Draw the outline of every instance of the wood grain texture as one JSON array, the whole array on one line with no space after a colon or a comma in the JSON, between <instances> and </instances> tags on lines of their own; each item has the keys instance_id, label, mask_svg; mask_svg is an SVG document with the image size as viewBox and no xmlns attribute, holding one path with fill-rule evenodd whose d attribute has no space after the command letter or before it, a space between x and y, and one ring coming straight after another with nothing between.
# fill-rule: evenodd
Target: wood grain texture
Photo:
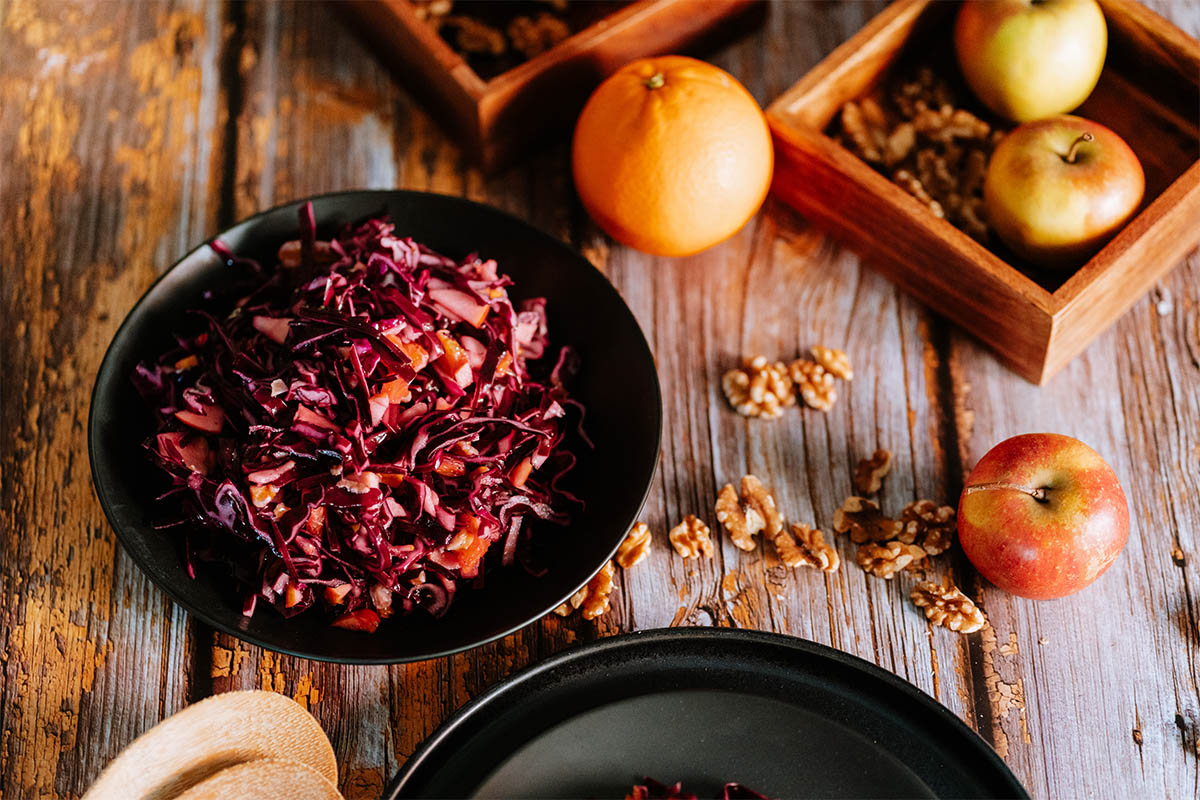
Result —
<instances>
[{"instance_id":1,"label":"wood grain texture","mask_svg":"<svg viewBox=\"0 0 1200 800\"><path fill-rule=\"evenodd\" d=\"M159 2L128 6L10 0L0 7L0 267L0 654L0 796L77 797L121 745L191 700L228 689L262 686L306 703L332 737L347 798L375 798L386 779L454 709L518 668L557 650L620 631L670 625L729 625L787 632L832 645L889 668L947 705L997 748L1035 797L1117 796L1194 797L1199 793L1200 647L1200 255L1195 254L1044 388L1030 386L789 209L773 201L730 242L687 260L658 259L624 249L599 233L579 207L571 187L567 146L561 141L494 178L483 178L323 4ZM395 185L468 196L511 211L582 249L620 288L654 347L665 392L663 458L643 517L655 532L651 558L619 577L612 610L594 623L553 616L476 652L392 668L331 666L262 651L196 624L149 584L118 546L92 494L84 452L88 392L104 348L125 313L157 273L194 244L236 218L311 192ZM1134 525L1128 548L1109 573L1080 596L1047 603L1023 602L981 583L957 550L937 564L982 605L994 627L968 637L930 628L906 600L907 576L890 583L865 576L842 541L843 568L830 576L782 568L770 548L747 554L723 542L714 559L683 563L668 547L665 530L689 512L715 523L711 504L719 486L752 471L773 487L788 517L829 528L856 459L882 445L897 455L880 500L892 512L916 497L951 500L974 462L1000 438L1032 430L1054 430L1084 438L1111 461L1129 494ZM766 104L881 10L884 3L777 2L761 30L713 56ZM817 342L848 349L857 372L831 413L793 410L777 422L747 421L730 412L719 392L719 375L746 353L792 358ZM1200 7L1162 1L1151 5L1192 35L1200 31Z\"/></svg>"},{"instance_id":2,"label":"wood grain texture","mask_svg":"<svg viewBox=\"0 0 1200 800\"><path fill-rule=\"evenodd\" d=\"M0 791L6 797L59 797L77 794L123 743L187 701L191 664L191 625L119 550L91 490L85 435L89 388L107 343L132 302L161 270L214 223L212 170L217 142L219 9L185 1L140 8L82 2L9 2L0 7L0 150L4 158L0 224L0 368L3 378L0 526L0 630L3 657L0 702Z\"/></svg>"}]
</instances>

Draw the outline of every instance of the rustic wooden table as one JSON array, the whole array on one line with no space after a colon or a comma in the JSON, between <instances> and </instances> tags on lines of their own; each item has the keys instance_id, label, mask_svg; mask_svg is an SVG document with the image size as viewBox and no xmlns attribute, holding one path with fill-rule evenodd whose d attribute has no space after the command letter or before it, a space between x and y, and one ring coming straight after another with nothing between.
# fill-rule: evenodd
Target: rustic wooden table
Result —
<instances>
[{"instance_id":1,"label":"rustic wooden table","mask_svg":"<svg viewBox=\"0 0 1200 800\"><path fill-rule=\"evenodd\" d=\"M669 625L727 625L787 632L862 656L914 683L978 729L1037 797L1195 796L1200 790L1200 630L1200 255L1194 252L1152 296L1145 298L1047 386L1038 389L1009 373L972 340L922 309L801 218L772 202L736 237L709 252L685 260L655 259L615 245L598 232L573 197L566 146L561 142L490 180L464 165L457 150L322 4L10 0L0 4L0 221L3 486L0 495L0 795L12 797L77 797L118 749L158 720L199 698L230 689L260 687L288 694L310 708L333 738L348 798L372 798L420 742L456 707L530 661L600 635ZM495 644L449 658L394 667L344 667L286 657L242 644L197 623L153 587L118 546L92 492L84 431L91 384L106 345L136 298L180 254L237 218L292 198L347 187L407 187L468 196L507 209L581 248L624 293L656 351L666 406L662 461L644 517L657 532L653 557L621 577L612 610L597 623L551 617ZM834 575L784 569L770 555L741 553L725 542L715 559L685 567L666 546L665 528L690 511L707 511L718 486L750 470L774 483L782 506L828 530L857 458L882 445L898 456L881 498L893 510L915 497L953 498L973 462L1002 437L1031 430L1060 431L1092 443L1114 465L1131 500L1133 531L1123 556L1096 585L1075 597L1041 604L1017 599L981 583L958 550L935 570L953 575L987 612L992 627L969 637L931 628L906 599L906 584L870 578L850 562ZM766 104L878 11L882 3L776 2L762 29L713 56ZM846 346L858 374L832 412L796 411L774 424L744 420L727 410L718 376L744 353L794 354L815 343ZM1200 34L1200 4L1181 0L1153 5L1191 34Z\"/></svg>"}]
</instances>

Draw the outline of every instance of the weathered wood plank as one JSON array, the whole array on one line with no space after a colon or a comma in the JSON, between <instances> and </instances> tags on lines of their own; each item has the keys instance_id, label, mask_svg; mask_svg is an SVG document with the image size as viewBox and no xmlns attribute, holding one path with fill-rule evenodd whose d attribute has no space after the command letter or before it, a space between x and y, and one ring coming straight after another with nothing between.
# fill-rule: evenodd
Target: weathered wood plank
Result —
<instances>
[{"instance_id":1,"label":"weathered wood plank","mask_svg":"<svg viewBox=\"0 0 1200 800\"><path fill-rule=\"evenodd\" d=\"M960 473L965 473L995 443L1017 433L1046 430L1075 436L1097 448L1118 472L1130 502L1131 536L1123 555L1097 583L1080 594L1052 602L1025 601L974 580L976 596L989 614L993 630L980 635L981 666L994 722L994 744L1036 797L1110 796L1195 797L1200 790L1197 742L1200 735L1200 686L1195 658L1198 645L1196 532L1200 524L1200 296L1200 255L1194 252L1162 285L1161 293L1144 299L1061 373L1040 389L1016 379L975 343L957 331L952 334L949 361L953 384ZM1200 10L1191 3L1151 3L1154 8L1193 35L1200 33ZM1155 306L1165 296L1169 301L1160 314Z\"/></svg>"},{"instance_id":2,"label":"weathered wood plank","mask_svg":"<svg viewBox=\"0 0 1200 800\"><path fill-rule=\"evenodd\" d=\"M1048 430L1075 436L1097 448L1116 469L1131 503L1131 536L1123 556L1096 584L1080 594L1057 601L1037 603L1014 598L987 585L979 594L992 622L996 638L983 637L983 671L991 691L997 749L1026 777L1036 795L1052 796L1099 794L1186 797L1197 791L1197 739L1200 703L1194 655L1200 640L1196 625L1196 524L1200 492L1200 369L1196 317L1200 256L1195 254L1164 284L1173 296L1174 310L1159 317L1153 297L1144 300L1041 391L1012 378L974 343L954 334L952 361L956 379L962 464L968 469L995 443L1017 433ZM1063 763L1087 764L1086 769L1062 770Z\"/></svg>"},{"instance_id":3,"label":"weathered wood plank","mask_svg":"<svg viewBox=\"0 0 1200 800\"><path fill-rule=\"evenodd\" d=\"M645 513L659 548L654 558L622 578L635 612L620 620L621 628L684 624L722 624L776 630L828 643L886 666L932 694L964 717L974 709L965 643L957 636L929 632L922 616L907 603L908 575L890 583L870 578L854 565L854 547L841 542L843 569L827 578L813 571L784 569L770 547L746 555L725 541L715 561L683 562L669 549L664 532L686 513L698 513L716 529L712 505L718 487L751 471L773 485L781 508L794 520L811 522L830 532L833 513L851 491L850 476L854 461L883 446L898 456L881 501L893 513L918 496L948 501L936 347L930 340L931 321L914 304L784 207L772 204L729 243L687 260L653 259L614 246L608 270L651 337L665 390L666 426L662 469ZM856 359L856 380L840 389L841 401L829 415L811 410L790 411L779 421L744 420L730 411L718 387L721 374L749 354L789 360L822 343L846 348ZM726 50L715 61L743 79L761 101L782 90L879 9L863 4L782 4L774 8L764 32Z\"/></svg>"},{"instance_id":4,"label":"weathered wood plank","mask_svg":"<svg viewBox=\"0 0 1200 800\"><path fill-rule=\"evenodd\" d=\"M132 6L11 2L0 8L0 152L13 167L0 171L0 236L4 450L0 455L0 588L0 787L16 796L76 796L113 753L144 728L198 696L234 688L264 687L297 698L312 710L333 738L347 798L375 797L385 780L453 709L528 662L599 635L672 624L735 625L781 631L827 643L880 664L935 696L982 731L1037 796L1114 795L1193 796L1198 792L1197 531L1200 525L1200 255L1165 283L1174 307L1162 316L1145 300L1052 383L1038 390L1007 372L986 352L924 311L792 212L772 203L729 243L688 260L653 259L616 245L597 231L572 195L567 145L563 142L486 181L339 24L325 3L160 3ZM666 410L663 461L643 517L656 532L652 558L620 577L612 611L595 623L554 617L477 651L415 665L352 669L279 656L204 629L168 602L119 551L88 486L83 429L90 380L117 323L154 275L221 224L301 195L365 186L402 186L463 195L504 208L579 246L621 289L657 352ZM981 601L995 627L971 638L929 629L907 600L908 575L889 583L865 576L853 562L853 546L839 542L844 567L832 576L781 567L769 547L749 555L725 543L712 561L683 562L669 549L665 531L687 512L709 519L716 488L750 470L772 485L788 517L829 528L857 458L885 446L897 455L880 500L892 512L918 496L950 501L974 460L1007 434L1042 428L1078 435L1110 458L1129 492L1135 525L1129 548L1110 574L1077 598L1033 604L980 585L960 553L936 564ZM762 29L714 56L765 103L788 86L883 6L875 3L775 3ZM746 421L731 413L719 391L719 376L746 353L792 358L816 343L846 346L857 374L831 413L794 410L778 422ZM1195 4L1157 2L1154 7L1195 35L1200 29Z\"/></svg>"},{"instance_id":5,"label":"weathered wood plank","mask_svg":"<svg viewBox=\"0 0 1200 800\"><path fill-rule=\"evenodd\" d=\"M89 388L106 346L124 315L148 284L214 217L210 169L217 140L216 55L220 29L218 9L195 2L162 3L150 8L77 2L10 2L0 8L0 149L4 162L0 208L0 360L4 376L0 504L0 629L4 647L0 696L0 793L17 797L75 797L108 759L136 734L186 702L190 659L188 622L119 550L91 490L85 435Z\"/></svg>"}]
</instances>

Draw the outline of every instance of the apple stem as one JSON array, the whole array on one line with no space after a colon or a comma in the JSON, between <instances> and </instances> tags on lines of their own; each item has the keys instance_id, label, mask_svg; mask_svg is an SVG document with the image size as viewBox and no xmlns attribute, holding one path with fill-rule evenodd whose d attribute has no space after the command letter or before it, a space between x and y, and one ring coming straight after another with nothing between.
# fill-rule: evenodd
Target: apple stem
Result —
<instances>
[{"instance_id":1,"label":"apple stem","mask_svg":"<svg viewBox=\"0 0 1200 800\"><path fill-rule=\"evenodd\" d=\"M1085 131L1073 142L1065 158L1066 163L1075 163L1078 149L1081 143L1087 142L1091 142L1095 139L1090 132Z\"/></svg>"},{"instance_id":2,"label":"apple stem","mask_svg":"<svg viewBox=\"0 0 1200 800\"><path fill-rule=\"evenodd\" d=\"M978 491L1001 489L1008 489L1018 491L1029 495L1037 502L1044 503L1048 501L1047 493L1045 488L1031 488L1015 484L1002 482L989 483L969 486L964 489L964 494L969 494Z\"/></svg>"}]
</instances>

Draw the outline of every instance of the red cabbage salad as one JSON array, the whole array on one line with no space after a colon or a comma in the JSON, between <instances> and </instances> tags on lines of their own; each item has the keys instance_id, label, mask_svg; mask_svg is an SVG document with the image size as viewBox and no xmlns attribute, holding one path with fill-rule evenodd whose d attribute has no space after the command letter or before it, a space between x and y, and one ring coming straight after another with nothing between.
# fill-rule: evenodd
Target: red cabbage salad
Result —
<instances>
[{"instance_id":1,"label":"red cabbage salad","mask_svg":"<svg viewBox=\"0 0 1200 800\"><path fill-rule=\"evenodd\" d=\"M633 786L626 796L625 800L699 800L698 795L685 790L681 781L668 785L649 777L644 777L641 784ZM720 800L769 800L766 796L739 783L731 782L723 786Z\"/></svg>"},{"instance_id":2,"label":"red cabbage salad","mask_svg":"<svg viewBox=\"0 0 1200 800\"><path fill-rule=\"evenodd\" d=\"M563 440L582 423L583 409L563 388L578 359L568 347L550 348L544 299L514 304L496 262L472 255L459 263L399 234L386 218L371 219L327 241L318 240L310 203L300 209L300 237L282 244L273 268L236 255L219 240L210 243L246 292L223 319L199 309L193 313L200 332L176 338L176 346L155 361L138 364L132 380L155 414L156 432L144 443L148 456L169 478L171 486L158 500L171 515L159 528L181 531L189 575L197 562L221 562L244 589L243 613L249 616L264 602L289 617L319 606L341 628L374 632L383 618L420 608L436 617L445 613L460 582L482 583L486 565L528 564L532 519L565 525L568 506L581 502L559 484L576 462Z\"/></svg>"}]
</instances>

